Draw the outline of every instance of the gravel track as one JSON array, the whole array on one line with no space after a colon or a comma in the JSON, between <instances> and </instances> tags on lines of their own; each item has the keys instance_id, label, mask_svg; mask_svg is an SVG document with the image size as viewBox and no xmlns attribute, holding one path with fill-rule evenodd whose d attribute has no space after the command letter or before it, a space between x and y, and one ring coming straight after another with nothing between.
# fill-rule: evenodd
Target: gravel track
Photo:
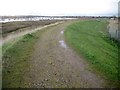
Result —
<instances>
[{"instance_id":1,"label":"gravel track","mask_svg":"<svg viewBox=\"0 0 120 90\"><path fill-rule=\"evenodd\" d=\"M67 45L64 39L64 31L66 26L70 24L69 22L65 22L55 26L49 27L40 37L37 43L36 43L34 52L32 57L30 60L30 65L29 72L27 72L24 78L25 82L25 84L24 82L25 87L34 88L73 88L97 88L104 87L105 85L105 80L102 78L92 70L89 70L89 66L87 62L72 49Z\"/></svg>"}]
</instances>

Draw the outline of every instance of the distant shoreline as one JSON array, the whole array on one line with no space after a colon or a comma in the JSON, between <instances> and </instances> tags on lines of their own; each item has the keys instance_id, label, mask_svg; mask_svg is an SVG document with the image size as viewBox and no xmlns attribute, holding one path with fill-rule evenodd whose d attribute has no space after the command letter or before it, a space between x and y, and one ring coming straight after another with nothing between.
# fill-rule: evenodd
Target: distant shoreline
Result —
<instances>
[{"instance_id":1,"label":"distant shoreline","mask_svg":"<svg viewBox=\"0 0 120 90\"><path fill-rule=\"evenodd\" d=\"M47 20L62 20L75 19L80 19L83 18L81 19L86 18L102 18L109 19L107 18L111 19L111 18L115 19L118 17L114 16L109 16L111 17L107 16L31 16L27 15L29 16L0 16L0 21L1 23L8 22L21 21L34 21Z\"/></svg>"}]
</instances>

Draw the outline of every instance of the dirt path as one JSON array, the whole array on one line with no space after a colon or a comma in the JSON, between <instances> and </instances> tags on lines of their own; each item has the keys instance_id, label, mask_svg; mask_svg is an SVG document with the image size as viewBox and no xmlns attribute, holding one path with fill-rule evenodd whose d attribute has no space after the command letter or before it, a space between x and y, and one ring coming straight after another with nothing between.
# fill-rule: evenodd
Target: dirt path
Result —
<instances>
[{"instance_id":1,"label":"dirt path","mask_svg":"<svg viewBox=\"0 0 120 90\"><path fill-rule=\"evenodd\" d=\"M88 88L86 87L93 88L91 87L96 88L104 87L105 84L103 83L105 82L101 77L97 75L93 72L87 69L89 68L87 63L80 57L68 46L66 44L64 41L64 37L63 35L65 27L70 23L63 23L49 28L49 29L45 31L39 40L35 47L36 47L34 52L33 56L30 61L31 65L30 66L30 72L27 72L26 77L24 77L26 82L25 83L25 87L42 88L60 88L64 87L71 88L73 87Z\"/></svg>"}]
</instances>

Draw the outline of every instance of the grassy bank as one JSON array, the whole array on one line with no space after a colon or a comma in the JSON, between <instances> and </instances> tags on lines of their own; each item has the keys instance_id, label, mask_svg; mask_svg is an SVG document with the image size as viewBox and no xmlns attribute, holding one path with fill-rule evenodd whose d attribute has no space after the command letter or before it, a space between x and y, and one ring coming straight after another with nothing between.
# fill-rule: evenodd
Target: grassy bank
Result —
<instances>
[{"instance_id":1,"label":"grassy bank","mask_svg":"<svg viewBox=\"0 0 120 90\"><path fill-rule=\"evenodd\" d=\"M109 24L105 21L99 20L101 21L95 20L91 20L87 21L82 21L74 23L67 27L65 33L66 40L71 47L80 54L83 55L90 64L90 65L92 68L93 69L100 74L107 77L107 79L114 83L116 86L116 84L118 80L118 47L116 43L110 41L107 37L107 24Z\"/></svg>"},{"instance_id":2,"label":"grassy bank","mask_svg":"<svg viewBox=\"0 0 120 90\"><path fill-rule=\"evenodd\" d=\"M39 32L31 34L28 34L22 37L19 41L14 43L15 44L7 43L9 44L2 47L4 48L2 48L4 52L3 56L2 57L3 62L2 77L3 75L2 80L3 80L2 83L3 88L15 88L24 87L24 79L23 79L25 74L28 70L30 65L29 64L30 57L32 56L34 50L34 46L38 39L44 31L45 30L40 30ZM13 45L11 46L8 48L9 45Z\"/></svg>"}]
</instances>

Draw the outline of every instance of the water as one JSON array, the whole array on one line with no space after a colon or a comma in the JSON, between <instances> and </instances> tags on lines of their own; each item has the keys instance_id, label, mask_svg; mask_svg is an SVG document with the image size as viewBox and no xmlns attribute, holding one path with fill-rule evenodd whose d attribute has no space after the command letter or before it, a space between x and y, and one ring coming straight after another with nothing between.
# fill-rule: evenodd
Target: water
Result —
<instances>
[{"instance_id":1,"label":"water","mask_svg":"<svg viewBox=\"0 0 120 90\"><path fill-rule=\"evenodd\" d=\"M62 34L65 32L63 31L59 32Z\"/></svg>"},{"instance_id":2,"label":"water","mask_svg":"<svg viewBox=\"0 0 120 90\"><path fill-rule=\"evenodd\" d=\"M67 46L64 41L65 40L61 40L59 41L60 45L64 48L67 48Z\"/></svg>"},{"instance_id":3,"label":"water","mask_svg":"<svg viewBox=\"0 0 120 90\"><path fill-rule=\"evenodd\" d=\"M29 18L25 17L27 18L3 18L5 19L0 18L0 23L7 22L21 21L33 21L46 20L64 20L75 19L77 18L63 18L57 17L59 18L51 17L33 17Z\"/></svg>"}]
</instances>

